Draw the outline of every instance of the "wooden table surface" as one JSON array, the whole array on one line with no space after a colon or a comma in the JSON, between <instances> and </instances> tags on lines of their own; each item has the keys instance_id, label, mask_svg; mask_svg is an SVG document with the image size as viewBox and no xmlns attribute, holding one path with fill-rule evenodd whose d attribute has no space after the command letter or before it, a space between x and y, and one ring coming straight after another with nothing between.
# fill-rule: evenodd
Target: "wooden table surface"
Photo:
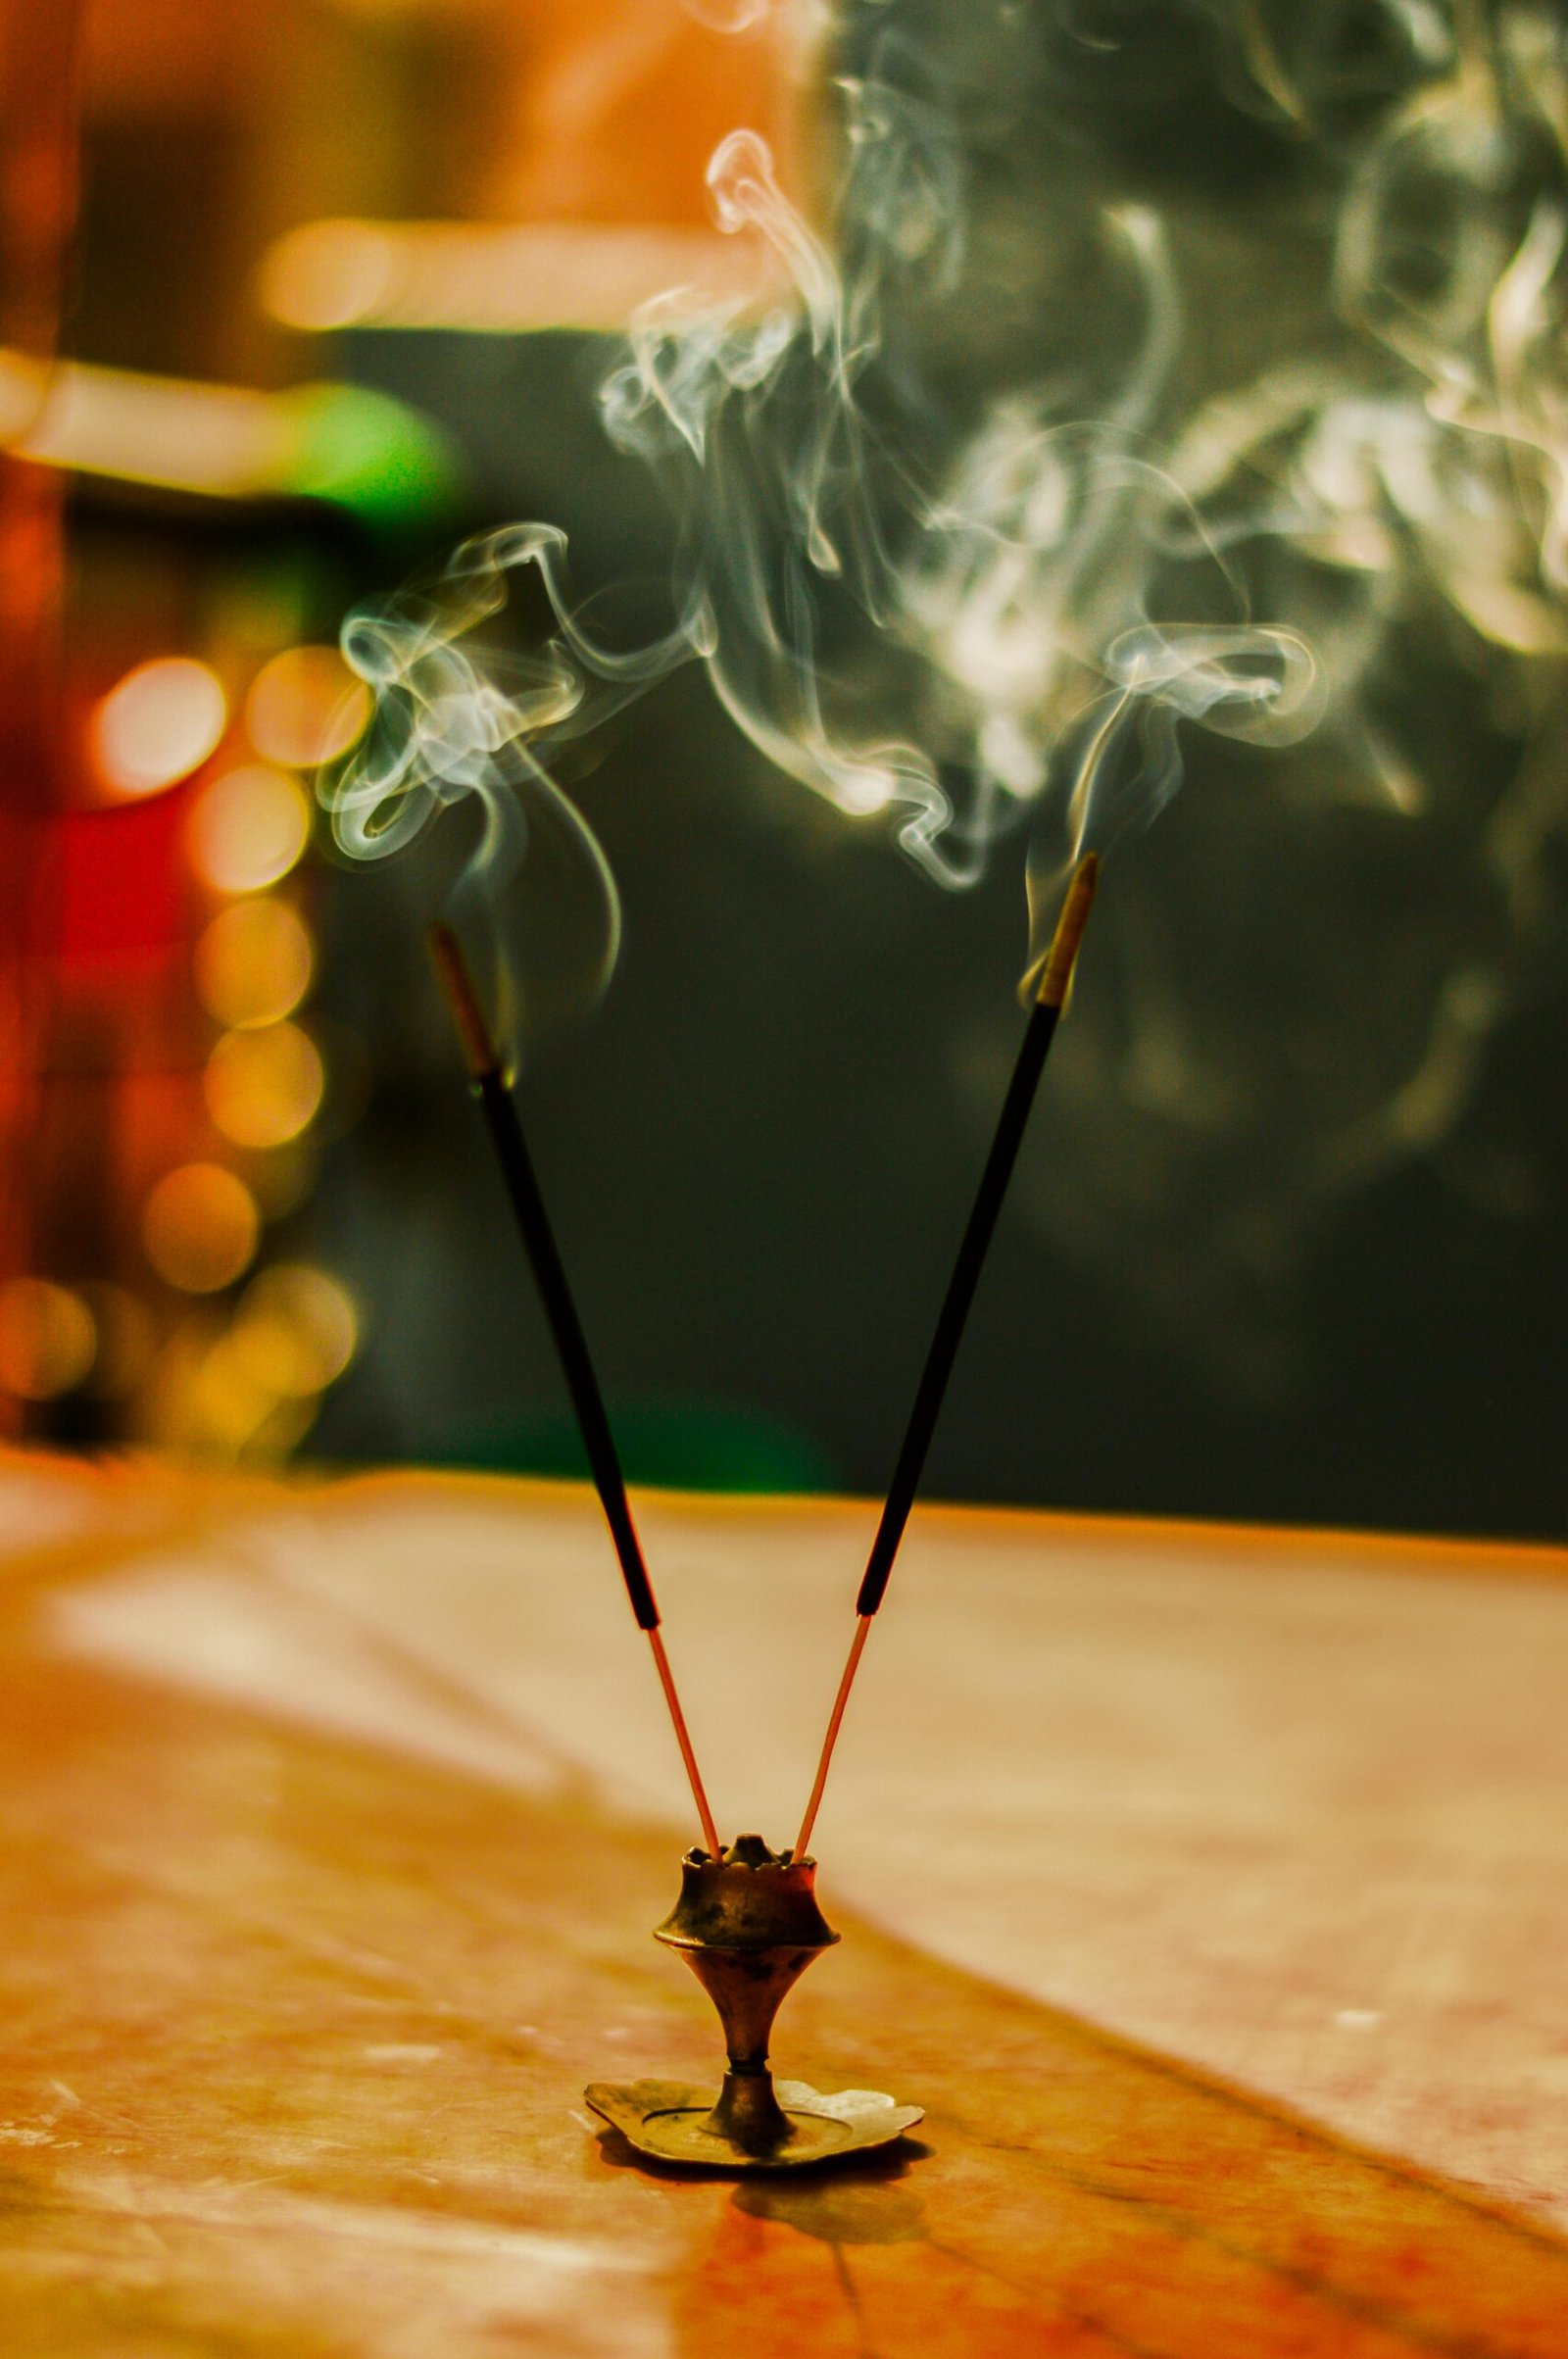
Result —
<instances>
[{"instance_id":1,"label":"wooden table surface","mask_svg":"<svg viewBox=\"0 0 1568 2359\"><path fill-rule=\"evenodd\" d=\"M774 2043L780 2069L824 2088L880 2087L928 2108L918 2140L838 2176L743 2182L646 2172L582 2110L585 2080L713 2073L713 2021L692 1980L647 1937L673 1897L686 1827L678 1766L589 1500L567 1490L407 1476L283 1486L15 1460L0 1464L6 1577L0 1640L0 1829L7 2043L0 2069L0 2349L7 2359L457 2359L555 2355L1157 2354L1159 2359L1568 2353L1568 1560L1558 1555L924 1512L874 1638L816 1842L825 1908L846 1938L788 2000ZM649 1500L640 1511L676 1663L723 1829L791 1835L845 1641L869 1508Z\"/></svg>"}]
</instances>

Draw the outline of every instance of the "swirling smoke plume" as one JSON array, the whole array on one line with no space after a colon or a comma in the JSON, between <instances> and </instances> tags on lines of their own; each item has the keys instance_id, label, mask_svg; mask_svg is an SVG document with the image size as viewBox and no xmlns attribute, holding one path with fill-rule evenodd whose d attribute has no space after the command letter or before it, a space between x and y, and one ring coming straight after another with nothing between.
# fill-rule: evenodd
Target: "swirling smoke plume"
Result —
<instances>
[{"instance_id":1,"label":"swirling smoke plume","mask_svg":"<svg viewBox=\"0 0 1568 2359\"><path fill-rule=\"evenodd\" d=\"M560 751L691 662L766 760L955 892L1007 858L1030 882L1029 970L1067 860L1139 835L1195 767L1181 820L1111 866L1096 990L1062 1044L1054 1151L1021 1174L1028 1209L1085 1260L1127 1265L1172 1321L1219 1324L1265 1376L1264 1322L1247 1319L1287 1272L1317 1208L1403 1157L1451 1149L1492 1033L1540 982L1559 935L1568 604L1568 33L1555 7L1503 0L1056 0L953 9L933 0L861 0L816 35L821 115L808 202L788 202L762 138L737 126L708 168L716 227L758 247L758 296L713 307L673 289L640 313L598 388L605 433L656 473L677 525L667 629L625 646L572 591L565 535L549 520L510 524L465 544L434 587L356 612L342 643L377 699L372 730L323 789L345 851L385 858L471 798L479 829L454 912L509 1024L526 1013L529 949L511 918L518 874L545 844L578 876L583 996L609 981L620 920L610 865L559 780ZM536 571L554 624L522 647L498 626L514 574ZM768 36L766 0L717 11L738 38Z\"/></svg>"}]
</instances>

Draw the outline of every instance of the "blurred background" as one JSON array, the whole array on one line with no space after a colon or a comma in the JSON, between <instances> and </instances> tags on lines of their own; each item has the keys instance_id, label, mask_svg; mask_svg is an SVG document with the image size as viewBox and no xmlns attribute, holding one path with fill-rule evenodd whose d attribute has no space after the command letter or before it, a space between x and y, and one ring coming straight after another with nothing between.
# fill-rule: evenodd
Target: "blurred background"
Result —
<instances>
[{"instance_id":1,"label":"blurred background","mask_svg":"<svg viewBox=\"0 0 1568 2359\"><path fill-rule=\"evenodd\" d=\"M1561 11L1444 0L847 8L836 21L673 0L88 0L0 7L0 1400L11 1433L71 1448L152 1448L239 1462L409 1460L564 1474L579 1465L553 1359L422 949L468 846L456 813L404 859L356 869L334 848L314 789L370 713L335 648L345 613L437 568L463 535L516 517L563 523L583 588L669 575L673 528L651 475L604 435L594 394L637 307L673 283L745 297L756 262L710 226L704 167L737 123L765 132L796 201L821 215L841 143L837 83L894 31L954 123L970 227L965 269L894 304L888 340L932 392L935 444L1117 339L1120 295L1098 242L1106 208L1145 208L1164 222L1185 327L1154 434L1208 496L1239 464L1275 485L1316 470L1302 628L1343 649L1355 603L1354 679L1315 737L1287 754L1194 741L1182 795L1113 864L931 1459L932 1496L1102 1509L1561 1538L1566 1523L1565 656L1553 485L1568 409L1556 278L1568 117ZM521 1079L529 1131L632 1478L685 1487L876 1492L885 1481L1016 1041L1027 933L1021 839L956 894L768 765L691 668L574 755L570 788L613 863L626 914L620 967L594 1016L544 1030ZM1477 434L1439 398L1477 319L1494 380L1524 371L1532 426L1495 429L1510 488L1432 457L1406 417ZM1368 239L1398 243L1373 304L1354 276Z\"/></svg>"}]
</instances>

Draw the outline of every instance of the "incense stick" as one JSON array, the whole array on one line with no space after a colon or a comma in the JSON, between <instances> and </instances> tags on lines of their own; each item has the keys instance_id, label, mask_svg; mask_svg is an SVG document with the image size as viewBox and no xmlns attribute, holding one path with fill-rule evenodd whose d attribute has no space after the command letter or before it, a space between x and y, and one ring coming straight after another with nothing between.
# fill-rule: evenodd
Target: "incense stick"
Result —
<instances>
[{"instance_id":1,"label":"incense stick","mask_svg":"<svg viewBox=\"0 0 1568 2359\"><path fill-rule=\"evenodd\" d=\"M793 1856L803 1858L811 1834L849 1696L873 1617L879 1609L912 1505L980 1277L1045 1065L1069 992L1073 970L1098 882L1099 856L1088 854L1079 862L1070 881L965 1231L942 1305L857 1600L857 1625Z\"/></svg>"},{"instance_id":2,"label":"incense stick","mask_svg":"<svg viewBox=\"0 0 1568 2359\"><path fill-rule=\"evenodd\" d=\"M721 1849L660 1630L661 1617L631 1514L622 1471L586 1341L525 1139L515 1104L456 938L448 926L435 925L430 934L432 956L485 1117L550 1328L635 1619L649 1640L710 1856L719 1858Z\"/></svg>"}]
</instances>

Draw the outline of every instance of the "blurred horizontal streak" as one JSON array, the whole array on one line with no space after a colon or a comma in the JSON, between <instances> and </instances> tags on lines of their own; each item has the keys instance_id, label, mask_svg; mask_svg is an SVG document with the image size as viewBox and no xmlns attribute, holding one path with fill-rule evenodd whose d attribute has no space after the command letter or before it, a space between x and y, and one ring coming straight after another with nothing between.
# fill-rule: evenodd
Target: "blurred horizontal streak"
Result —
<instances>
[{"instance_id":1,"label":"blurred horizontal streak","mask_svg":"<svg viewBox=\"0 0 1568 2359\"><path fill-rule=\"evenodd\" d=\"M441 430L407 404L368 388L322 381L272 393L68 362L56 368L40 406L37 365L20 353L0 348L0 444L25 460L62 470L221 500L318 499L372 521L390 522L447 507L455 496L459 463Z\"/></svg>"},{"instance_id":2,"label":"blurred horizontal streak","mask_svg":"<svg viewBox=\"0 0 1568 2359\"><path fill-rule=\"evenodd\" d=\"M644 303L674 288L711 302L766 300L783 291L775 261L759 240L728 238L701 229L569 223L493 226L433 222L386 222L345 219L318 221L292 231L273 247L263 268L262 292L267 309L284 325L315 331L369 326L505 333L552 327L619 330Z\"/></svg>"}]
</instances>

